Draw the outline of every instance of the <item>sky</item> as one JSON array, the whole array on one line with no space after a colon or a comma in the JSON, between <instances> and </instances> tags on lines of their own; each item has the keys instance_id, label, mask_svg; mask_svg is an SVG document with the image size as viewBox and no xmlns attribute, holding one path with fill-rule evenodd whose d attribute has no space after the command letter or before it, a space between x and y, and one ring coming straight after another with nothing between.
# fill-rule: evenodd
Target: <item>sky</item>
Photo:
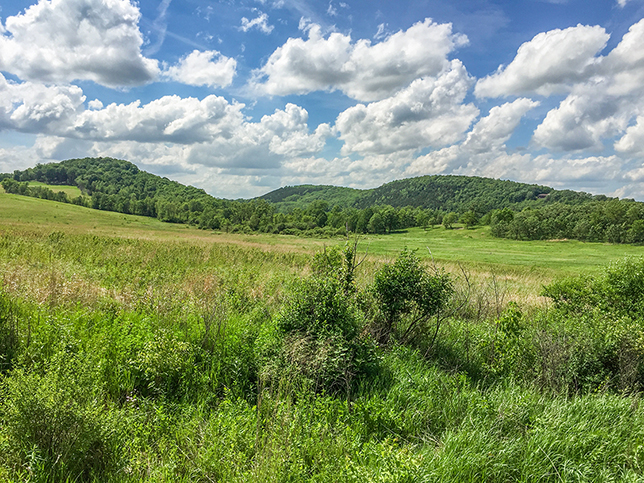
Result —
<instances>
[{"instance_id":1,"label":"sky","mask_svg":"<svg viewBox=\"0 0 644 483\"><path fill-rule=\"evenodd\" d=\"M252 198L286 185L317 184L371 188L392 180L431 174L452 174L491 177L644 200L644 0L506 0L421 1L199 0L38 0L4 0L0 5L0 173L70 158L106 156L132 161L143 170L201 188L218 198Z\"/></svg>"}]
</instances>

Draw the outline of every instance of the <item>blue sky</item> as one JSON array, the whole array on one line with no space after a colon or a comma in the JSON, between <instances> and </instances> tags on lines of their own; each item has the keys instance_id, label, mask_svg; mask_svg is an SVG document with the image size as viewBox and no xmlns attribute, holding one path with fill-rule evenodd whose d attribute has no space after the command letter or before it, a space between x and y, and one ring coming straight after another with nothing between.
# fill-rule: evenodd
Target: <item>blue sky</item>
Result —
<instances>
[{"instance_id":1,"label":"blue sky","mask_svg":"<svg viewBox=\"0 0 644 483\"><path fill-rule=\"evenodd\" d=\"M281 186L308 183L370 188L395 179L430 174L461 174L501 178L644 200L644 0L422 1L186 0L141 1L117 0L41 0L36 3L4 1L0 13L0 172L73 157L108 156L129 160L145 170L205 189L215 196L233 198L257 196Z\"/></svg>"}]
</instances>

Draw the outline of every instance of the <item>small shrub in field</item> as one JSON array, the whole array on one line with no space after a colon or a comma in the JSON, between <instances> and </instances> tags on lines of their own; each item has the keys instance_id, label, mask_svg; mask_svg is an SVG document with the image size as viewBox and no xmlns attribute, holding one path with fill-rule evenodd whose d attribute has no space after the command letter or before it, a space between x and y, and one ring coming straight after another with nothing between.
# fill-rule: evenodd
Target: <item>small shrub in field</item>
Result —
<instances>
[{"instance_id":1,"label":"small shrub in field","mask_svg":"<svg viewBox=\"0 0 644 483\"><path fill-rule=\"evenodd\" d=\"M8 435L8 458L19 472L22 468L37 481L81 481L98 477L113 468L118 458L118 426L106 408L100 390L92 382L94 376L77 357L60 353L49 363L45 374L19 369L15 370L2 384L3 402L1 409L1 421Z\"/></svg>"},{"instance_id":2,"label":"small shrub in field","mask_svg":"<svg viewBox=\"0 0 644 483\"><path fill-rule=\"evenodd\" d=\"M275 331L272 335L273 353L265 365L265 370L272 368L273 376L290 374L294 376L302 376L320 390L332 392L349 391L354 381L374 371L377 364L375 348L369 336L362 334L357 310L350 295L345 294L341 283L337 278L326 277L307 279L296 292L292 300L277 318Z\"/></svg>"},{"instance_id":3,"label":"small shrub in field","mask_svg":"<svg viewBox=\"0 0 644 483\"><path fill-rule=\"evenodd\" d=\"M558 367L546 366L550 374L559 373L558 380L565 380L568 388L577 391L583 391L609 388L630 391L642 389L644 381L644 259L627 259L609 266L602 275L594 278L586 277L570 278L555 282L545 287L543 293L554 301L554 309L547 318L549 325L546 329L545 339L558 340L557 352L564 355L558 359Z\"/></svg>"},{"instance_id":4,"label":"small shrub in field","mask_svg":"<svg viewBox=\"0 0 644 483\"><path fill-rule=\"evenodd\" d=\"M432 316L438 316L447 303L453 291L452 283L450 278L445 272L438 272L431 276L415 254L404 249L394 264L385 264L375 277L373 289L376 301L383 316L383 321L378 338L381 343L387 343L391 334L398 331L403 341L417 329L422 329ZM401 323L406 316L412 317L404 331L402 331ZM436 329L441 321L437 320Z\"/></svg>"}]
</instances>

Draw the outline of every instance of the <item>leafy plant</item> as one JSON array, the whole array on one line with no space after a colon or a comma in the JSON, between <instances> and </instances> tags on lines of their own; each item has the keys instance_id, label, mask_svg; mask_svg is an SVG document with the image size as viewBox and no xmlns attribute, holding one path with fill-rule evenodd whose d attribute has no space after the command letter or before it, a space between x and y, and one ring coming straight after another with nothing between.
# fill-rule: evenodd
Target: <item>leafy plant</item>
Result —
<instances>
[{"instance_id":1,"label":"leafy plant","mask_svg":"<svg viewBox=\"0 0 644 483\"><path fill-rule=\"evenodd\" d=\"M452 281L445 272L436 270L434 275L430 275L427 269L421 265L420 260L414 253L404 249L394 263L384 265L376 274L373 287L375 298L383 315L382 325L378 329L378 339L382 345L389 341L391 334L397 332L403 342L408 340L416 331L426 329L429 320L436 315L435 331L432 339L432 343L435 338L440 326L440 313L445 307L453 291ZM407 315L409 318L405 327L400 326Z\"/></svg>"}]
</instances>

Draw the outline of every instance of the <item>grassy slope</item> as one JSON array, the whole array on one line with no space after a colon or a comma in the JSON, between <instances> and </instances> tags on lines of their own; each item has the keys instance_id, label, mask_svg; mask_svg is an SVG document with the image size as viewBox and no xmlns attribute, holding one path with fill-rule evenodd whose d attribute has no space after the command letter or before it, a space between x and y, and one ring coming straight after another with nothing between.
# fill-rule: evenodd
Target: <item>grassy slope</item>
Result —
<instances>
[{"instance_id":1,"label":"grassy slope","mask_svg":"<svg viewBox=\"0 0 644 483\"><path fill-rule=\"evenodd\" d=\"M387 258L395 256L403 247L418 249L419 256L428 257L430 249L435 261L448 264L461 263L471 267L501 273L534 274L540 277L550 278L557 275L570 275L594 271L609 262L628 256L644 256L644 247L628 245L589 243L574 241L519 241L499 239L490 236L487 226L471 230L460 229L446 230L440 226L426 231L418 228L391 235L363 237L361 247L369 247L369 254ZM58 230L74 233L88 233L133 238L158 239L179 239L208 242L236 243L261 247L273 247L289 251L302 251L313 253L322 247L341 243L340 239L297 238L292 236L258 235L236 235L199 230L189 226L164 223L152 218L94 210L77 206L15 195L2 194L0 198L0 227L19 227L49 231Z\"/></svg>"},{"instance_id":2,"label":"grassy slope","mask_svg":"<svg viewBox=\"0 0 644 483\"><path fill-rule=\"evenodd\" d=\"M28 186L38 186L50 189L51 190L56 193L56 192L63 191L71 198L77 197L82 195L81 191L78 187L69 185L52 185L40 182L34 181L30 181Z\"/></svg>"}]
</instances>

